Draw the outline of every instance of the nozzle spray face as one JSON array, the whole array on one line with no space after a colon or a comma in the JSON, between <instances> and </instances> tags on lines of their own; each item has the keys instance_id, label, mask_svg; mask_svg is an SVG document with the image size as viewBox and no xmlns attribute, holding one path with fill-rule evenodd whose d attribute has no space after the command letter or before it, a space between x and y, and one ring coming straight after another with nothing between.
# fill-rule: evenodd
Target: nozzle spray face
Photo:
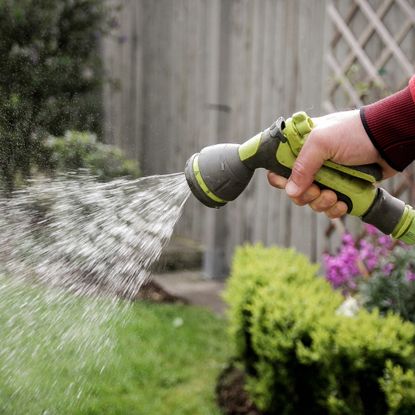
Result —
<instances>
[{"instance_id":1,"label":"nozzle spray face","mask_svg":"<svg viewBox=\"0 0 415 415\"><path fill-rule=\"evenodd\" d=\"M239 144L219 144L206 147L199 153L193 155L187 162L185 168L185 176L192 192L198 200L208 207L213 207L218 208L237 198L247 186L253 174L253 170L247 167L240 159L238 150Z\"/></svg>"},{"instance_id":2,"label":"nozzle spray face","mask_svg":"<svg viewBox=\"0 0 415 415\"><path fill-rule=\"evenodd\" d=\"M208 207L214 208L218 208L225 205L227 201L222 201L221 199L217 198L210 192L205 183L201 175L198 165L198 159L200 153L196 153L187 160L184 171L187 182L194 196L203 204ZM207 195L210 193L210 196Z\"/></svg>"}]
</instances>

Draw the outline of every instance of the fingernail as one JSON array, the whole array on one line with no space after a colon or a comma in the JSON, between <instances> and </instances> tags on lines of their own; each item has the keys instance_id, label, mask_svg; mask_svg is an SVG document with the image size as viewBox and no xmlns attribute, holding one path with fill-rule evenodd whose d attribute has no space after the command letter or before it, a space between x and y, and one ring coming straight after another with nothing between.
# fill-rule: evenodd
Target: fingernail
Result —
<instances>
[{"instance_id":1,"label":"fingernail","mask_svg":"<svg viewBox=\"0 0 415 415\"><path fill-rule=\"evenodd\" d=\"M288 196L294 197L292 196L297 196L299 189L299 188L294 182L290 180L287 184L285 189Z\"/></svg>"}]
</instances>

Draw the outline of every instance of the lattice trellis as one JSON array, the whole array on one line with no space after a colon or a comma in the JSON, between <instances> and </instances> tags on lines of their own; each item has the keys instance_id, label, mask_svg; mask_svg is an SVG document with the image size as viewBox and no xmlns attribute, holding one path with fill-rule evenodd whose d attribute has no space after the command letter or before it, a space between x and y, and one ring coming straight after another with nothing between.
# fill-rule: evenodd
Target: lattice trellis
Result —
<instances>
[{"instance_id":1,"label":"lattice trellis","mask_svg":"<svg viewBox=\"0 0 415 415\"><path fill-rule=\"evenodd\" d=\"M407 84L408 80L415 72L415 0L329 0L327 7L327 15L331 24L331 37L326 56L326 62L329 69L327 87L323 107L326 112L332 112L337 110L355 108L374 101L402 88ZM414 168L410 167L388 187L395 196L402 197L413 204L415 200ZM331 224L327 231L327 236L331 235L336 226L341 228L341 222Z\"/></svg>"},{"instance_id":2,"label":"lattice trellis","mask_svg":"<svg viewBox=\"0 0 415 415\"><path fill-rule=\"evenodd\" d=\"M331 40L326 57L327 64L330 69L328 87L324 107L326 111L362 106L367 103L380 98L403 87L415 70L415 0L330 0L327 7L328 16L333 28Z\"/></svg>"}]
</instances>

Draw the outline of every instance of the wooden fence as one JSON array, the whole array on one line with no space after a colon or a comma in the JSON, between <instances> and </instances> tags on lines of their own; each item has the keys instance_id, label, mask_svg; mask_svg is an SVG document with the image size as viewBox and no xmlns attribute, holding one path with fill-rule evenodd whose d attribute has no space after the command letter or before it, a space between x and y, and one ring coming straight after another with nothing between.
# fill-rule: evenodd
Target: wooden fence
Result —
<instances>
[{"instance_id":1,"label":"wooden fence","mask_svg":"<svg viewBox=\"0 0 415 415\"><path fill-rule=\"evenodd\" d=\"M371 93L385 94L404 85L414 67L414 2L409 0L332 0L124 0L118 17L119 27L102 45L107 72L114 81L105 89L106 137L108 141L117 144L139 160L145 174L161 174L183 170L186 159L204 146L222 141L241 142L272 123L278 115L288 116L301 108L313 116L332 109L356 107L372 99ZM293 246L316 260L335 238L327 238L328 219L309 210L294 206L282 193L268 186L264 172L260 170L242 197L222 210L208 210L193 199L189 201L177 232L204 243L206 252L205 271L210 276L220 276L225 273L235 246L247 241Z\"/></svg>"}]
</instances>

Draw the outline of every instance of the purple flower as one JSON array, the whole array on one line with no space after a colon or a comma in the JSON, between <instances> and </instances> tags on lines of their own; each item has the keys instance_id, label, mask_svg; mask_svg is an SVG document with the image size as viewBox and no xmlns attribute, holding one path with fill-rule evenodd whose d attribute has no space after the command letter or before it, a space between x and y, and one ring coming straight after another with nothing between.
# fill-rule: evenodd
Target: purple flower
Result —
<instances>
[{"instance_id":1,"label":"purple flower","mask_svg":"<svg viewBox=\"0 0 415 415\"><path fill-rule=\"evenodd\" d=\"M408 282L415 281L415 273L413 271L409 270L407 270L405 275L406 279Z\"/></svg>"},{"instance_id":2,"label":"purple flower","mask_svg":"<svg viewBox=\"0 0 415 415\"><path fill-rule=\"evenodd\" d=\"M370 235L378 235L379 233L378 229L372 225L368 224L364 224L364 228L367 234Z\"/></svg>"},{"instance_id":3,"label":"purple flower","mask_svg":"<svg viewBox=\"0 0 415 415\"><path fill-rule=\"evenodd\" d=\"M390 263L386 263L382 268L382 272L387 276L389 276L393 270L394 268L394 264L389 262Z\"/></svg>"},{"instance_id":4,"label":"purple flower","mask_svg":"<svg viewBox=\"0 0 415 415\"><path fill-rule=\"evenodd\" d=\"M359 252L356 248L353 239L351 235L347 234L343 238L343 244L338 254L334 256L327 254L323 255L323 261L326 271L326 278L331 283L334 288L344 288L346 291L355 289L356 285L354 279L361 275L358 264L360 259L359 256Z\"/></svg>"},{"instance_id":5,"label":"purple flower","mask_svg":"<svg viewBox=\"0 0 415 415\"><path fill-rule=\"evenodd\" d=\"M365 225L366 234L360 239L356 240L350 233L345 233L342 237L341 245L338 251L334 256L327 253L323 256L323 263L325 268L327 281L331 284L334 289L338 289L345 296L355 293L359 288L359 282L362 277L380 276L387 277L397 277L401 282L404 278L409 284L415 282L415 269L414 262L404 261L402 264L400 260L402 253L401 249L407 249L406 245L402 243L394 241L391 237L380 233L374 226Z\"/></svg>"},{"instance_id":6,"label":"purple flower","mask_svg":"<svg viewBox=\"0 0 415 415\"><path fill-rule=\"evenodd\" d=\"M388 253L386 252L390 251L393 246L393 241L391 237L387 235L382 235L378 237L377 241L380 246L381 250L384 253Z\"/></svg>"},{"instance_id":7,"label":"purple flower","mask_svg":"<svg viewBox=\"0 0 415 415\"><path fill-rule=\"evenodd\" d=\"M364 240L361 240L359 245L360 247L360 257L369 272L373 271L376 267L379 261L379 253L377 249L370 243L367 241L363 239Z\"/></svg>"},{"instance_id":8,"label":"purple flower","mask_svg":"<svg viewBox=\"0 0 415 415\"><path fill-rule=\"evenodd\" d=\"M342 237L342 244L345 245L350 246L354 246L355 243L354 240L353 236L349 233L345 233Z\"/></svg>"}]
</instances>

